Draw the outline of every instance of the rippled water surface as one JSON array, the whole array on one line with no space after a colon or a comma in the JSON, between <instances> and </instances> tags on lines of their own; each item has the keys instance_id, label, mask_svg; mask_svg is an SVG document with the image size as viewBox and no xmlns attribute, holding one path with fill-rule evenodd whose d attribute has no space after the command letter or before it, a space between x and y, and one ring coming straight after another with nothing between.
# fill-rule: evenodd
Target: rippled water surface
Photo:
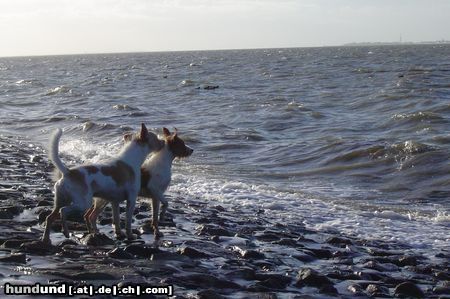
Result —
<instances>
[{"instance_id":1,"label":"rippled water surface","mask_svg":"<svg viewBox=\"0 0 450 299\"><path fill-rule=\"evenodd\" d=\"M225 203L259 205L284 219L303 217L310 226L330 228L356 234L373 234L381 238L404 240L426 247L444 246L448 239L450 203L450 45L422 45L415 46L352 47L123 54L12 58L0 58L0 113L1 133L26 135L36 142L45 144L52 130L60 126L66 130L61 142L61 149L67 163L99 160L113 155L119 148L122 133L139 128L141 121L159 132L163 126L178 128L180 134L195 151L193 157L175 164L172 191Z\"/></svg>"}]
</instances>

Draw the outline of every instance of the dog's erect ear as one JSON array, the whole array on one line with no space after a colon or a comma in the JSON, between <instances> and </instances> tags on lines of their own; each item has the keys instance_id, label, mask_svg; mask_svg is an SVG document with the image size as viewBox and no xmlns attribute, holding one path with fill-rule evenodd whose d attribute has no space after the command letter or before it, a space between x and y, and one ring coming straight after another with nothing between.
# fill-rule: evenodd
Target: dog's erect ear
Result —
<instances>
[{"instance_id":1,"label":"dog's erect ear","mask_svg":"<svg viewBox=\"0 0 450 299\"><path fill-rule=\"evenodd\" d=\"M124 134L123 139L124 142L128 142L132 140L133 136L133 134L131 133L126 133L128 134Z\"/></svg>"},{"instance_id":2,"label":"dog's erect ear","mask_svg":"<svg viewBox=\"0 0 450 299\"><path fill-rule=\"evenodd\" d=\"M164 126L163 131L164 138L165 137L169 137L171 135L170 131L166 128Z\"/></svg>"},{"instance_id":3,"label":"dog's erect ear","mask_svg":"<svg viewBox=\"0 0 450 299\"><path fill-rule=\"evenodd\" d=\"M178 128L174 127L174 133L173 134L175 138L177 135L177 129Z\"/></svg>"},{"instance_id":4,"label":"dog's erect ear","mask_svg":"<svg viewBox=\"0 0 450 299\"><path fill-rule=\"evenodd\" d=\"M148 140L149 133L144 123L142 123L141 126L140 136L140 140L144 141L147 140Z\"/></svg>"}]
</instances>

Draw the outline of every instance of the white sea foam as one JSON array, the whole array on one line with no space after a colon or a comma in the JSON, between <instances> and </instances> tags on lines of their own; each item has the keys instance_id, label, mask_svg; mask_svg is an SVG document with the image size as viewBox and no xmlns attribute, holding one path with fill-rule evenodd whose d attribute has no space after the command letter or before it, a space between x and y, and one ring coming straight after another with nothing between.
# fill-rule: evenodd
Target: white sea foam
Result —
<instances>
[{"instance_id":1,"label":"white sea foam","mask_svg":"<svg viewBox=\"0 0 450 299\"><path fill-rule=\"evenodd\" d=\"M414 214L409 211L377 210L371 212L355 206L346 206L339 203L333 203L325 199L313 198L300 192L282 192L275 190L269 186L261 185L253 185L240 182L189 175L175 174L170 191L189 197L195 197L209 201L217 202L224 206L239 205L244 210L249 207L258 207L266 210L265 217L269 217L278 222L300 221L310 228L319 230L356 236L367 239L374 239L394 242L405 243L417 249L423 249L424 253L433 256L433 249L447 248L450 240L449 231L450 216L442 212L432 216Z\"/></svg>"}]
</instances>

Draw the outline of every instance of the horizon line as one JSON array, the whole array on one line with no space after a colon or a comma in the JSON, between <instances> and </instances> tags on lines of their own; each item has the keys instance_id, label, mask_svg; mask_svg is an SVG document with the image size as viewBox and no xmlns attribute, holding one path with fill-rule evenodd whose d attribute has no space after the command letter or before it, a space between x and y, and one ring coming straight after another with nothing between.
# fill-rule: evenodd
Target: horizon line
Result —
<instances>
[{"instance_id":1,"label":"horizon line","mask_svg":"<svg viewBox=\"0 0 450 299\"><path fill-rule=\"evenodd\" d=\"M0 59L7 58L47 57L68 56L98 55L115 55L130 54L163 53L190 52L208 52L231 51L240 51L263 50L290 49L313 48L351 47L389 46L404 45L406 46L411 45L437 45L450 44L450 40L441 39L443 40L429 41L422 41L416 42L412 41L392 42L352 42L335 45L309 46L292 46L270 47L229 48L217 49L194 49L172 50L138 50L110 52L85 52L83 53L79 52L59 54L40 54L18 55L10 55L0 56Z\"/></svg>"}]
</instances>

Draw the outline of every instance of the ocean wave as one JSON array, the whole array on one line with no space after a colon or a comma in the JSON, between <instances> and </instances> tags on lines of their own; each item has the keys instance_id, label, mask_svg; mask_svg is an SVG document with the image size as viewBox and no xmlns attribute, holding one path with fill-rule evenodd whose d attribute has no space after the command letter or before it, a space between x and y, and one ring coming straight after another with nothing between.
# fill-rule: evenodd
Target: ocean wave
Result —
<instances>
[{"instance_id":1,"label":"ocean wave","mask_svg":"<svg viewBox=\"0 0 450 299\"><path fill-rule=\"evenodd\" d=\"M43 87L44 85L43 83L36 79L22 79L15 82L15 85L20 86L25 86L29 85L37 87Z\"/></svg>"},{"instance_id":2,"label":"ocean wave","mask_svg":"<svg viewBox=\"0 0 450 299\"><path fill-rule=\"evenodd\" d=\"M118 128L119 126L114 124L104 123L100 124L90 121L89 121L82 123L80 126L83 132L94 131L106 131L104 130L110 131Z\"/></svg>"},{"instance_id":3,"label":"ocean wave","mask_svg":"<svg viewBox=\"0 0 450 299\"><path fill-rule=\"evenodd\" d=\"M116 110L123 111L135 111L140 109L136 108L135 108L127 104L115 104L117 105L113 105L112 108Z\"/></svg>"},{"instance_id":4,"label":"ocean wave","mask_svg":"<svg viewBox=\"0 0 450 299\"><path fill-rule=\"evenodd\" d=\"M402 113L394 114L391 119L398 120L405 120L417 122L430 121L442 121L446 119L440 115L436 113L425 111L418 111L420 112L408 113Z\"/></svg>"},{"instance_id":5,"label":"ocean wave","mask_svg":"<svg viewBox=\"0 0 450 299\"><path fill-rule=\"evenodd\" d=\"M73 91L70 87L62 85L63 86L58 86L49 90L45 93L45 96L51 96L61 94L69 94L73 93Z\"/></svg>"}]
</instances>

